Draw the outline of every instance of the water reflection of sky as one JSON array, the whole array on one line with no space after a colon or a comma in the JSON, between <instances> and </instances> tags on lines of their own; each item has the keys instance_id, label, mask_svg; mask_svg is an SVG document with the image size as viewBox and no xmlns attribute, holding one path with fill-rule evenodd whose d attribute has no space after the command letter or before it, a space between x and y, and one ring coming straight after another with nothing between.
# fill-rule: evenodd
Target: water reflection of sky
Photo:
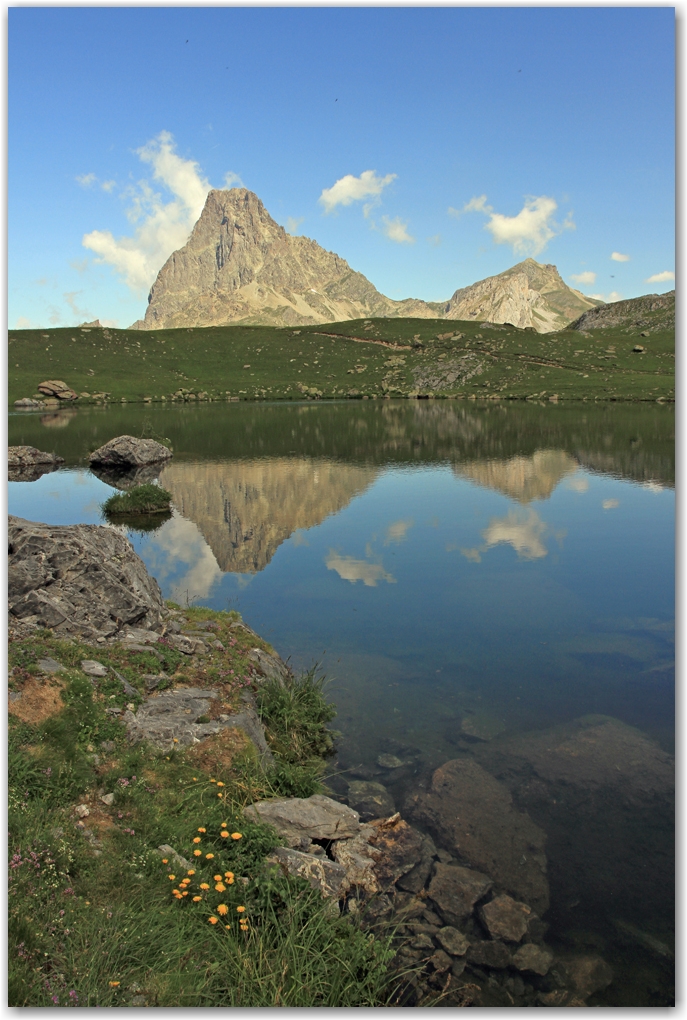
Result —
<instances>
[{"instance_id":1,"label":"water reflection of sky","mask_svg":"<svg viewBox=\"0 0 687 1020\"><path fill-rule=\"evenodd\" d=\"M202 532L222 535L216 520L210 533L201 515L193 522L178 513L155 532L129 536L166 596L183 604L200 602L219 609L238 608L249 623L299 666L319 660L335 675L344 731L350 713L362 744L385 726L405 726L418 742L437 740L437 721L488 701L513 728L543 725L595 711L614 715L668 740L672 715L671 677L673 602L673 492L653 483L641 485L574 468L570 459L548 457L533 474L528 464L474 465L465 471L439 466L374 471L365 488L357 478L349 496L314 527L300 527L270 549L268 565L254 573L223 572L218 563L231 560L232 548L211 548ZM9 483L9 512L50 523L101 523L99 505L112 490L86 471L58 471L32 483ZM392 711L370 696L400 684ZM359 710L366 698L370 711Z\"/></svg>"}]
</instances>

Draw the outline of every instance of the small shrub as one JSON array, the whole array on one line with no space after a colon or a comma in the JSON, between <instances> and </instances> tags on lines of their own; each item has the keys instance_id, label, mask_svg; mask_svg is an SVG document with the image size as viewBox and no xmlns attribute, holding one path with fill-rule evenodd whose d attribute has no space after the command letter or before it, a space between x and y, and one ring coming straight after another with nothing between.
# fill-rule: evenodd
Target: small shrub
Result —
<instances>
[{"instance_id":1,"label":"small shrub","mask_svg":"<svg viewBox=\"0 0 687 1020\"><path fill-rule=\"evenodd\" d=\"M169 513L172 496L170 492L156 485L150 484L143 484L127 492L121 493L115 493L102 504L102 510L108 516L121 516L134 517L153 514Z\"/></svg>"}]
</instances>

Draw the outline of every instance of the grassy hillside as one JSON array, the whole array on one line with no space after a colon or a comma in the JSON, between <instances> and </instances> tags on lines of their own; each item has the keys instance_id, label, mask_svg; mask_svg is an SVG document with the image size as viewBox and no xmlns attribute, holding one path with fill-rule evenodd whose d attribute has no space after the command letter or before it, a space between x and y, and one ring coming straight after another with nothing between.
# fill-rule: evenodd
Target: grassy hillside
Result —
<instances>
[{"instance_id":1,"label":"grassy hillside","mask_svg":"<svg viewBox=\"0 0 687 1020\"><path fill-rule=\"evenodd\" d=\"M370 319L293 329L256 326L234 326L152 331L74 328L50 330L12 330L9 334L9 401L34 396L41 380L61 379L82 396L80 402L95 400L283 399L404 396L454 396L508 399L606 399L639 400L674 399L674 329L666 328L643 338L625 324L584 332L567 329L550 335L512 327L421 319ZM638 343L645 352L632 352Z\"/></svg>"}]
</instances>

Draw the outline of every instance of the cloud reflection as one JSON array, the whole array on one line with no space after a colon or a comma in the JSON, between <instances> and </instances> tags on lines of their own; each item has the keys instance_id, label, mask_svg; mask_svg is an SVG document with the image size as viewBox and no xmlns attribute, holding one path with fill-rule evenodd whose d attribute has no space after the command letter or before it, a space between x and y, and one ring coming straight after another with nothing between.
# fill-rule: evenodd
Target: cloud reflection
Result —
<instances>
[{"instance_id":1,"label":"cloud reflection","mask_svg":"<svg viewBox=\"0 0 687 1020\"><path fill-rule=\"evenodd\" d=\"M156 577L167 597L176 601L197 598L207 598L215 585L222 577L222 572L212 551L195 524L181 516L175 516L161 527L143 548L143 555L149 570ZM182 571L181 577L177 576Z\"/></svg>"},{"instance_id":2,"label":"cloud reflection","mask_svg":"<svg viewBox=\"0 0 687 1020\"><path fill-rule=\"evenodd\" d=\"M336 571L341 578L352 583L362 580L365 586L375 587L380 580L389 583L396 583L396 579L392 575L385 571L381 563L372 563L367 560L356 559L349 556L342 556L331 549L325 561L327 569Z\"/></svg>"},{"instance_id":3,"label":"cloud reflection","mask_svg":"<svg viewBox=\"0 0 687 1020\"><path fill-rule=\"evenodd\" d=\"M407 533L414 523L414 519L407 519L405 520L399 520L390 524L386 531L385 536L384 545L388 545L392 542L398 544L406 539Z\"/></svg>"},{"instance_id":4,"label":"cloud reflection","mask_svg":"<svg viewBox=\"0 0 687 1020\"><path fill-rule=\"evenodd\" d=\"M519 559L532 560L543 558L549 553L543 541L546 535L552 533L548 524L542 520L533 509L526 510L509 510L504 518L492 518L488 526L482 533L484 545L472 548L461 548L462 556L473 562L481 562L481 555L498 544L509 544L516 552ZM560 541L565 534L562 530L553 536Z\"/></svg>"}]
</instances>

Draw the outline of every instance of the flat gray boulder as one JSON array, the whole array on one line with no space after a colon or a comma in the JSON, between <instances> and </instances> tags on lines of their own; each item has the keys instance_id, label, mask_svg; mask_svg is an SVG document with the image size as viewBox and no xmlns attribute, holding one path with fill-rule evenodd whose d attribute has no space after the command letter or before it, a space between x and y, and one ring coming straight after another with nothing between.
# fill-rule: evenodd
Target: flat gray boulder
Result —
<instances>
[{"instance_id":1,"label":"flat gray boulder","mask_svg":"<svg viewBox=\"0 0 687 1020\"><path fill-rule=\"evenodd\" d=\"M316 839L346 839L357 835L360 830L359 814L350 808L323 795L315 794L308 798L278 798L257 802L244 809L244 814L249 818L272 825L290 847L297 847Z\"/></svg>"},{"instance_id":2,"label":"flat gray boulder","mask_svg":"<svg viewBox=\"0 0 687 1020\"><path fill-rule=\"evenodd\" d=\"M71 634L90 640L99 636L114 637L128 624L149 630L162 629L162 621L167 613L157 581L151 577L127 538L113 528L91 525L58 526L29 521L10 516L8 522L8 592L10 620L14 617L33 625L52 629L60 636Z\"/></svg>"},{"instance_id":3,"label":"flat gray boulder","mask_svg":"<svg viewBox=\"0 0 687 1020\"><path fill-rule=\"evenodd\" d=\"M284 681L291 676L291 672L287 665L278 655L270 653L265 650L255 647L248 652L248 658L253 662L260 673L266 678L275 680L283 687Z\"/></svg>"},{"instance_id":4,"label":"flat gray boulder","mask_svg":"<svg viewBox=\"0 0 687 1020\"><path fill-rule=\"evenodd\" d=\"M123 467L137 467L160 462L172 458L172 452L165 446L151 439L142 439L124 434L111 440L89 455L89 464L102 465L112 468Z\"/></svg>"}]
</instances>

